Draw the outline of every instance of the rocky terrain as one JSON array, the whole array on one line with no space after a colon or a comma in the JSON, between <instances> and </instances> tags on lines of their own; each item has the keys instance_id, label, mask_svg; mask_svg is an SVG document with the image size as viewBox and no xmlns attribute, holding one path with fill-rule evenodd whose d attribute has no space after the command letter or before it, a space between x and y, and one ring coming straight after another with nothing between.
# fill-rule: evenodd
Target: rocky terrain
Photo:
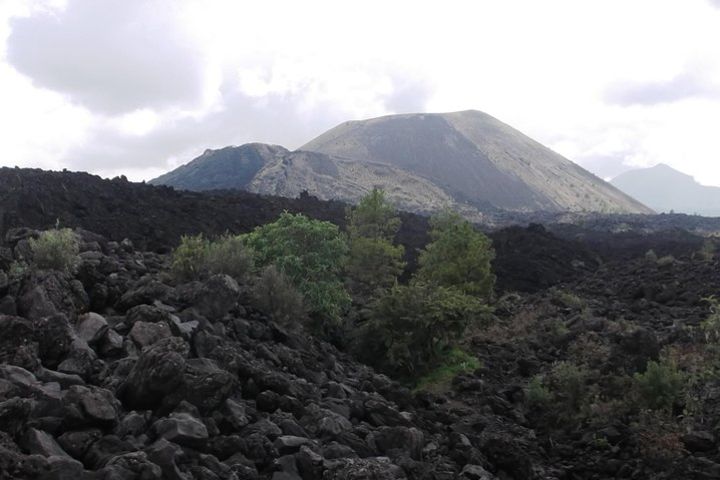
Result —
<instances>
[{"instance_id":1,"label":"rocky terrain","mask_svg":"<svg viewBox=\"0 0 720 480\"><path fill-rule=\"evenodd\" d=\"M720 472L716 419L720 413L713 341L701 324L712 312L705 298L719 291L720 264L703 237L664 228L687 217L659 216L654 230L636 232L626 242L622 234L599 225L618 223L599 217L559 238L550 226L509 227L490 232L497 255L493 268L498 277L494 322L469 332L463 347L481 361L481 367L435 389L415 391L355 361L347 354L297 328L279 326L249 305L247 286L223 275L184 284L168 274L169 252L181 234L201 232L245 231L287 209L342 222L344 206L307 197L291 200L234 192L208 195L133 184L121 179L106 181L88 175L4 169L0 172L3 240L0 265L0 478L36 479L344 479L636 479L717 478ZM17 259L30 259L29 240L56 221L75 229L81 240L80 265L74 274L18 267ZM634 392L633 375L644 371L649 361L673 357L689 380L670 411L645 410ZM404 214L401 240L409 251L427 243L426 219Z\"/></svg>"},{"instance_id":2,"label":"rocky terrain","mask_svg":"<svg viewBox=\"0 0 720 480\"><path fill-rule=\"evenodd\" d=\"M652 213L650 209L563 157L489 115L475 110L443 114L405 114L344 123L328 131L292 152L278 146L257 143L208 151L190 162L150 182L190 190L241 189L259 193L294 197L304 190L322 199L336 199L355 203L375 186L382 187L398 209L420 213L435 212L449 206L474 221L483 221L486 216L499 210L522 211L581 211L615 213Z\"/></svg>"}]
</instances>

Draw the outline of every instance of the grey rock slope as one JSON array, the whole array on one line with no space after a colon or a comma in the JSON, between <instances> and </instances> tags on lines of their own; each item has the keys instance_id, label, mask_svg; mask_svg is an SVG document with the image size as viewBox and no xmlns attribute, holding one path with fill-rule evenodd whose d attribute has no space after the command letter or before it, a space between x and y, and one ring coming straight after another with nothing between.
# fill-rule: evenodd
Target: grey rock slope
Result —
<instances>
[{"instance_id":1,"label":"grey rock slope","mask_svg":"<svg viewBox=\"0 0 720 480\"><path fill-rule=\"evenodd\" d=\"M653 167L626 172L613 179L611 183L621 190L630 195L659 212L666 212L673 211L678 213L697 214L708 216L720 216L720 188L701 185L692 177L663 164L659 164Z\"/></svg>"},{"instance_id":2,"label":"grey rock slope","mask_svg":"<svg viewBox=\"0 0 720 480\"><path fill-rule=\"evenodd\" d=\"M456 113L395 115L366 120L343 123L304 145L303 149L363 162L377 162L393 165L432 181L443 188L456 199L482 207L486 205L512 210L552 210L649 213L649 209L592 174L544 146L487 114L477 111L465 111Z\"/></svg>"},{"instance_id":3,"label":"grey rock slope","mask_svg":"<svg viewBox=\"0 0 720 480\"><path fill-rule=\"evenodd\" d=\"M553 151L488 115L474 110L444 114L417 114L397 115L344 123L330 130L293 152L277 146L253 144L208 151L194 161L150 182L192 190L239 188L254 192L294 197L304 190L322 199L337 199L354 202L375 186L384 188L393 202L401 209L424 213L451 207L476 220L492 210L539 211L587 211L613 213L651 213L648 208Z\"/></svg>"}]
</instances>

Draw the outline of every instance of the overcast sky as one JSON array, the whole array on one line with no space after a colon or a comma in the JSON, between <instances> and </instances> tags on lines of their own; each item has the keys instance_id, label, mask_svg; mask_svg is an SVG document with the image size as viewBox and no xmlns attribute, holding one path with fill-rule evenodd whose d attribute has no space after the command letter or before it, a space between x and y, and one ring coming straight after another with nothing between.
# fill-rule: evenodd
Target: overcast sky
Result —
<instances>
[{"instance_id":1,"label":"overcast sky","mask_svg":"<svg viewBox=\"0 0 720 480\"><path fill-rule=\"evenodd\" d=\"M104 176L124 175L133 180L150 179L199 155L204 149L260 141L295 148L341 121L405 112L440 112L475 109L490 113L606 179L631 168L667 163L706 184L720 185L720 0L608 0L366 1L106 0L0 0L0 149L2 165L90 171Z\"/></svg>"}]
</instances>

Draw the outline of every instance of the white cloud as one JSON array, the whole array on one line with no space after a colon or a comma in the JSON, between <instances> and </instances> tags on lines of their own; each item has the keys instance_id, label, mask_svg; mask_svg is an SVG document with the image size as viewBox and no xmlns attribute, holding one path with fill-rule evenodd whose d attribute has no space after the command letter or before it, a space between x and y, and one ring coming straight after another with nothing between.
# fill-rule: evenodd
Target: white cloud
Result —
<instances>
[{"instance_id":1,"label":"white cloud","mask_svg":"<svg viewBox=\"0 0 720 480\"><path fill-rule=\"evenodd\" d=\"M71 0L65 8L41 11L27 17L17 17L11 20L7 52L8 62L20 72L30 77L35 85L65 94L73 101L94 111L111 114L120 114L143 108L160 108L193 105L201 99L204 73L203 58L182 29L176 13L176 3L170 0L125 0L121 2L99 2L95 0Z\"/></svg>"},{"instance_id":2,"label":"white cloud","mask_svg":"<svg viewBox=\"0 0 720 480\"><path fill-rule=\"evenodd\" d=\"M301 2L271 0L266 2L138 0L109 4L92 0L68 0L66 7L27 8L23 1L0 5L0 38L9 61L0 61L1 128L12 133L0 141L11 163L84 169L107 175L125 173L131 178L149 178L210 148L259 140L295 148L340 121L397 112L478 109L491 114L606 177L630 167L665 162L708 183L720 183L720 149L712 126L720 123L717 90L720 80L720 12L707 0L670 1L572 0L481 2L448 1L441 6L431 1Z\"/></svg>"}]
</instances>

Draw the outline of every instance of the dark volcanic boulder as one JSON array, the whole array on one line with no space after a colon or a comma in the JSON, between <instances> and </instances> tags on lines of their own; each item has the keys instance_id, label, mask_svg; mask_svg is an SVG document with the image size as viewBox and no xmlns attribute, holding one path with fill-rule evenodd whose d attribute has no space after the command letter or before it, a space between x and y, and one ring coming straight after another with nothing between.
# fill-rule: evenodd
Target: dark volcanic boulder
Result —
<instances>
[{"instance_id":1,"label":"dark volcanic boulder","mask_svg":"<svg viewBox=\"0 0 720 480\"><path fill-rule=\"evenodd\" d=\"M72 279L68 274L57 271L37 271L25 279L23 288L19 296L17 307L20 315L31 319L37 319L60 313L64 313L73 320L79 313L85 311L89 308L89 298L80 281Z\"/></svg>"},{"instance_id":2,"label":"dark volcanic boulder","mask_svg":"<svg viewBox=\"0 0 720 480\"><path fill-rule=\"evenodd\" d=\"M378 458L358 459L350 459L346 458L332 461L326 461L325 464L326 469L323 474L323 480L346 480L350 479L359 480L394 480L407 478L402 468L396 465L391 463L389 459L385 457L376 457Z\"/></svg>"},{"instance_id":3,"label":"dark volcanic boulder","mask_svg":"<svg viewBox=\"0 0 720 480\"><path fill-rule=\"evenodd\" d=\"M217 366L214 361L207 359L191 359L186 361L182 382L174 393L168 396L165 402L166 406L172 407L184 400L195 406L202 412L209 412L221 406L236 387L237 383L233 375Z\"/></svg>"},{"instance_id":4,"label":"dark volcanic boulder","mask_svg":"<svg viewBox=\"0 0 720 480\"><path fill-rule=\"evenodd\" d=\"M199 291L199 295L196 300L196 307L200 313L211 321L220 319L228 313L237 303L240 293L240 288L237 282L233 278L228 275L221 274L213 276L204 283Z\"/></svg>"},{"instance_id":5,"label":"dark volcanic boulder","mask_svg":"<svg viewBox=\"0 0 720 480\"><path fill-rule=\"evenodd\" d=\"M64 422L74 427L93 426L108 428L112 428L117 422L120 408L120 404L111 391L99 387L75 385L69 388L63 397L63 401L65 409Z\"/></svg>"},{"instance_id":6,"label":"dark volcanic boulder","mask_svg":"<svg viewBox=\"0 0 720 480\"><path fill-rule=\"evenodd\" d=\"M171 337L159 341L143 350L141 354L121 388L121 396L125 404L132 408L155 408L167 396L182 384L189 347L181 338Z\"/></svg>"},{"instance_id":7,"label":"dark volcanic boulder","mask_svg":"<svg viewBox=\"0 0 720 480\"><path fill-rule=\"evenodd\" d=\"M34 329L31 322L23 318L12 316L0 315L0 363L20 366L29 370L34 370L39 367L39 348L37 343L34 339Z\"/></svg>"}]
</instances>

